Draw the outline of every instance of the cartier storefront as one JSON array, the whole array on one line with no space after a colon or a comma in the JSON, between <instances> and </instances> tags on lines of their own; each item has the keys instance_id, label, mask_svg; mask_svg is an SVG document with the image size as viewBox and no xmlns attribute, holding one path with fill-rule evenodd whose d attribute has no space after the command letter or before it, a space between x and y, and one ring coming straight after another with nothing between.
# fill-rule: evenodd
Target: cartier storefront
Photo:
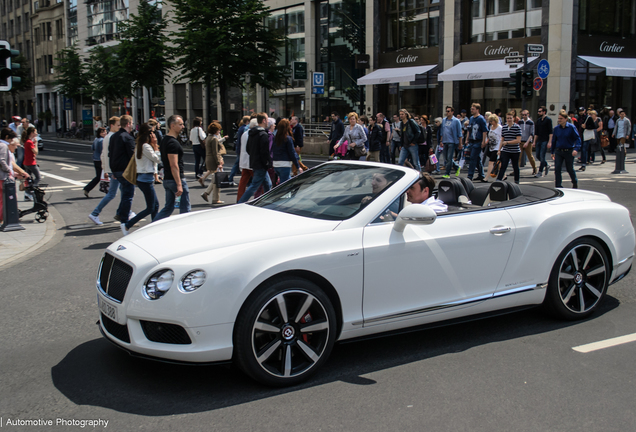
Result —
<instances>
[{"instance_id":1,"label":"cartier storefront","mask_svg":"<svg viewBox=\"0 0 636 432\"><path fill-rule=\"evenodd\" d=\"M504 58L513 55L524 55L524 44L541 44L540 37L533 37L509 39L461 45L461 62L446 71L439 74L439 81L448 81L459 82L459 93L455 95L455 99L458 103L458 108L469 110L472 103L479 103L482 107L482 115L486 111L493 112L497 109L501 109L503 113L515 108L519 115L522 102L509 95L510 74L517 69L506 64ZM537 103L535 97L528 102L527 108L535 113ZM529 67L536 67L536 57L529 57Z\"/></svg>"},{"instance_id":2,"label":"cartier storefront","mask_svg":"<svg viewBox=\"0 0 636 432\"><path fill-rule=\"evenodd\" d=\"M579 35L577 47L576 70L575 105L587 107L592 103L599 112L605 107L610 107L615 110L620 107L626 111L628 116L633 118L636 98L636 42L632 39L627 39L605 36L595 36Z\"/></svg>"}]
</instances>

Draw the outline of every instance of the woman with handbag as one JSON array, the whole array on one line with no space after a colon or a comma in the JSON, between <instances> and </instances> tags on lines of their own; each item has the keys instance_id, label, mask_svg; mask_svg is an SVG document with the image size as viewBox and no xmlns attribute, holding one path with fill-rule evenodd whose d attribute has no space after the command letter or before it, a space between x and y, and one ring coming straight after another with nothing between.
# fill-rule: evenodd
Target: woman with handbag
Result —
<instances>
[{"instance_id":1,"label":"woman with handbag","mask_svg":"<svg viewBox=\"0 0 636 432\"><path fill-rule=\"evenodd\" d=\"M223 204L224 202L220 200L220 195L219 186L216 181L214 173L218 171L222 171L224 162L222 155L226 154L226 150L220 139L218 134L221 130L221 126L217 121L213 121L208 127L208 135L204 142L206 153L206 167L207 171L198 181L204 187L204 181L208 176L213 175L212 181L206 190L201 195L204 200L208 203L210 192L212 195L212 200L211 204Z\"/></svg>"},{"instance_id":2,"label":"woman with handbag","mask_svg":"<svg viewBox=\"0 0 636 432\"><path fill-rule=\"evenodd\" d=\"M281 184L291 178L291 168L293 164L300 175L303 171L298 162L298 157L294 148L294 143L290 123L287 119L281 119L276 128L276 133L274 137L274 142L272 147L273 157L273 166L279 178Z\"/></svg>"},{"instance_id":3,"label":"woman with handbag","mask_svg":"<svg viewBox=\"0 0 636 432\"><path fill-rule=\"evenodd\" d=\"M357 123L358 116L354 111L348 114L349 127L345 127L344 133L342 137L334 147L336 151L346 140L349 144L348 145L347 159L360 160L363 155L366 159L367 151L365 145L367 138L366 134L362 126Z\"/></svg>"},{"instance_id":4,"label":"woman with handbag","mask_svg":"<svg viewBox=\"0 0 636 432\"><path fill-rule=\"evenodd\" d=\"M604 125L603 120L594 113L592 115L592 120L594 121L595 131L595 142L590 146L590 150L588 154L589 163L592 164L595 160L595 152L600 151L602 158L601 164L605 164L606 160L605 152L602 144L602 140L607 138L607 131L603 129Z\"/></svg>"},{"instance_id":5,"label":"woman with handbag","mask_svg":"<svg viewBox=\"0 0 636 432\"><path fill-rule=\"evenodd\" d=\"M136 165L136 186L143 192L146 203L146 208L127 221L124 225L125 229L124 235L128 234L128 230L147 215L151 215L151 221L154 221L156 215L159 209L159 205L154 186L156 166L161 160L161 156L156 136L153 131L153 129L149 124L145 123L140 126L140 129L136 141L135 151L134 156Z\"/></svg>"},{"instance_id":6,"label":"woman with handbag","mask_svg":"<svg viewBox=\"0 0 636 432\"><path fill-rule=\"evenodd\" d=\"M581 155L580 162L582 166L579 169L579 171L585 171L587 164L589 160L589 153L591 144L595 141L596 137L594 128L596 128L594 120L592 117L592 112L596 116L596 111L592 110L588 110L587 114L588 114L584 122L581 126L583 130L582 144L581 149Z\"/></svg>"}]
</instances>

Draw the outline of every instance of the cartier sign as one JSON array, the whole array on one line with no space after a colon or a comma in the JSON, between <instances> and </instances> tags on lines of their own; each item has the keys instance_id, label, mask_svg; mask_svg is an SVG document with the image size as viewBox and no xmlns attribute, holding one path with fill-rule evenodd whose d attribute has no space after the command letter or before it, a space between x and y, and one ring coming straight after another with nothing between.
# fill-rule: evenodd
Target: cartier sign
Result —
<instances>
[{"instance_id":1,"label":"cartier sign","mask_svg":"<svg viewBox=\"0 0 636 432\"><path fill-rule=\"evenodd\" d=\"M599 50L602 52L607 52L618 53L622 52L625 48L624 44L622 46L615 43L613 44L608 43L607 41L603 41L600 45Z\"/></svg>"},{"instance_id":2,"label":"cartier sign","mask_svg":"<svg viewBox=\"0 0 636 432\"><path fill-rule=\"evenodd\" d=\"M541 36L532 36L532 37L508 39L499 41L493 41L467 44L461 46L461 61L476 61L485 60L502 59L514 52L518 52L523 56L525 44L541 44Z\"/></svg>"},{"instance_id":3,"label":"cartier sign","mask_svg":"<svg viewBox=\"0 0 636 432\"><path fill-rule=\"evenodd\" d=\"M379 68L394 68L418 66L429 65L435 65L439 63L439 47L433 47L431 48L419 49L403 50L399 52L395 52L380 53L379 58Z\"/></svg>"},{"instance_id":4,"label":"cartier sign","mask_svg":"<svg viewBox=\"0 0 636 432\"><path fill-rule=\"evenodd\" d=\"M419 56L409 55L405 55L399 54L396 58L396 62L399 64L414 64L417 60Z\"/></svg>"},{"instance_id":5,"label":"cartier sign","mask_svg":"<svg viewBox=\"0 0 636 432\"><path fill-rule=\"evenodd\" d=\"M578 42L576 45L576 55L605 57L624 58L636 58L636 44L620 38L613 38L605 36L592 36L578 35Z\"/></svg>"}]
</instances>

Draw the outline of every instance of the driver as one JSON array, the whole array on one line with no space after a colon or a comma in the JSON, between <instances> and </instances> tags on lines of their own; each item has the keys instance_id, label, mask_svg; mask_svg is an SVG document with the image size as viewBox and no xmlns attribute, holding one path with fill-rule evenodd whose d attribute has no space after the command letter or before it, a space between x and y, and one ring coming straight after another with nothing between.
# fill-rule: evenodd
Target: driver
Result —
<instances>
[{"instance_id":1,"label":"driver","mask_svg":"<svg viewBox=\"0 0 636 432\"><path fill-rule=\"evenodd\" d=\"M407 190L407 200L413 204L421 204L430 206L436 213L446 212L448 209L447 205L443 203L443 201L437 199L431 194L435 186L435 181L427 172L420 175L420 179Z\"/></svg>"}]
</instances>

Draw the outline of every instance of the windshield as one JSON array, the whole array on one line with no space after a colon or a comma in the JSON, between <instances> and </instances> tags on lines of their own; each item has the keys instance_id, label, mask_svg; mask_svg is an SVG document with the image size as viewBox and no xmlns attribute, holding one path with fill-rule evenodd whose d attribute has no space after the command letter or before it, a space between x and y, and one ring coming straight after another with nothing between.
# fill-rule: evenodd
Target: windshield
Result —
<instances>
[{"instance_id":1,"label":"windshield","mask_svg":"<svg viewBox=\"0 0 636 432\"><path fill-rule=\"evenodd\" d=\"M255 206L297 215L326 220L344 220L353 216L385 191L405 174L401 171L389 168L341 164L324 164L286 182L250 204Z\"/></svg>"}]
</instances>

